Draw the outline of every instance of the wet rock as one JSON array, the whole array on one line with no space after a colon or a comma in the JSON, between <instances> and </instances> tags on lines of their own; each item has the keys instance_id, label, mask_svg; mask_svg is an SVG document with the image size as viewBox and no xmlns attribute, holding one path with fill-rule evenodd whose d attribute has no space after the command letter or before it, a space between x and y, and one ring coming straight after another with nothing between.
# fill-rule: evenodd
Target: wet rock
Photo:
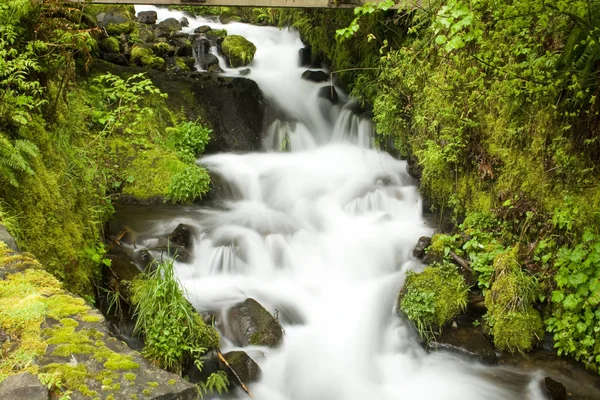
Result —
<instances>
[{"instance_id":1,"label":"wet rock","mask_svg":"<svg viewBox=\"0 0 600 400\"><path fill-rule=\"evenodd\" d=\"M318 82L324 82L328 80L329 80L329 76L326 72L318 70L307 70L302 74L301 78L309 81L320 83Z\"/></svg>"},{"instance_id":2,"label":"wet rock","mask_svg":"<svg viewBox=\"0 0 600 400\"><path fill-rule=\"evenodd\" d=\"M137 14L137 21L143 24L149 24L151 25L156 23L157 19L157 12L155 11L142 11Z\"/></svg>"},{"instance_id":3,"label":"wet rock","mask_svg":"<svg viewBox=\"0 0 600 400\"><path fill-rule=\"evenodd\" d=\"M14 251L19 251L19 249L14 238L12 236L6 229L5 226L0 223L0 242L4 242L7 246L10 249Z\"/></svg>"},{"instance_id":4,"label":"wet rock","mask_svg":"<svg viewBox=\"0 0 600 400\"><path fill-rule=\"evenodd\" d=\"M0 399L8 399L47 400L49 395L47 387L42 384L37 377L27 372L8 377L0 383Z\"/></svg>"},{"instance_id":5,"label":"wet rock","mask_svg":"<svg viewBox=\"0 0 600 400\"><path fill-rule=\"evenodd\" d=\"M138 35L140 40L144 43L152 43L156 41L156 37L154 32L151 28L151 27L145 24L138 24Z\"/></svg>"},{"instance_id":6,"label":"wet rock","mask_svg":"<svg viewBox=\"0 0 600 400\"><path fill-rule=\"evenodd\" d=\"M194 48L197 55L198 56L206 54L208 54L210 50L211 44L210 40L206 37L202 36L198 37L194 40Z\"/></svg>"},{"instance_id":7,"label":"wet rock","mask_svg":"<svg viewBox=\"0 0 600 400\"><path fill-rule=\"evenodd\" d=\"M277 346L282 343L283 335L283 329L279 323L265 308L252 298L248 298L244 302L237 305L228 310L226 332L235 343L240 346L253 345L259 345L273 347Z\"/></svg>"},{"instance_id":8,"label":"wet rock","mask_svg":"<svg viewBox=\"0 0 600 400\"><path fill-rule=\"evenodd\" d=\"M168 237L170 244L170 251L175 254L177 258L184 262L190 262L192 258L193 238L193 229L191 226L184 224L179 224L172 233Z\"/></svg>"},{"instance_id":9,"label":"wet rock","mask_svg":"<svg viewBox=\"0 0 600 400\"><path fill-rule=\"evenodd\" d=\"M240 70L239 69L239 74L243 76L246 76L250 74L251 73L251 69L249 68L245 68Z\"/></svg>"},{"instance_id":10,"label":"wet rock","mask_svg":"<svg viewBox=\"0 0 600 400\"><path fill-rule=\"evenodd\" d=\"M336 90L333 86L325 86L321 88L320 88L318 92L318 97L328 100L334 104L336 104L339 100L338 94Z\"/></svg>"},{"instance_id":11,"label":"wet rock","mask_svg":"<svg viewBox=\"0 0 600 400\"><path fill-rule=\"evenodd\" d=\"M121 54L117 53L102 53L102 56L101 54L102 59L111 63L124 66L129 65L129 62L125 56Z\"/></svg>"},{"instance_id":12,"label":"wet rock","mask_svg":"<svg viewBox=\"0 0 600 400\"><path fill-rule=\"evenodd\" d=\"M312 54L311 47L307 45L299 50L300 64L300 66L310 66L312 61Z\"/></svg>"},{"instance_id":13,"label":"wet rock","mask_svg":"<svg viewBox=\"0 0 600 400\"><path fill-rule=\"evenodd\" d=\"M421 237L420 237L417 243L412 252L412 255L416 258L422 260L425 256L425 249L429 247L431 243L431 237L423 236Z\"/></svg>"},{"instance_id":14,"label":"wet rock","mask_svg":"<svg viewBox=\"0 0 600 400\"><path fill-rule=\"evenodd\" d=\"M567 392L565 386L561 383L555 380L550 377L546 377L540 381L540 388L543 395L549 400L567 400Z\"/></svg>"},{"instance_id":15,"label":"wet rock","mask_svg":"<svg viewBox=\"0 0 600 400\"><path fill-rule=\"evenodd\" d=\"M181 31L182 27L180 22L174 18L169 18L160 22L157 26L156 37L169 37L172 32Z\"/></svg>"},{"instance_id":16,"label":"wet rock","mask_svg":"<svg viewBox=\"0 0 600 400\"><path fill-rule=\"evenodd\" d=\"M230 66L234 68L245 66L251 63L254 57L256 50L256 46L241 35L229 35L224 38L221 44L221 51Z\"/></svg>"},{"instance_id":17,"label":"wet rock","mask_svg":"<svg viewBox=\"0 0 600 400\"><path fill-rule=\"evenodd\" d=\"M446 328L440 337L430 344L431 349L444 350L464 355L485 364L495 364L499 361L492 345L478 328L461 326L454 328Z\"/></svg>"},{"instance_id":18,"label":"wet rock","mask_svg":"<svg viewBox=\"0 0 600 400\"><path fill-rule=\"evenodd\" d=\"M198 56L197 61L201 69L205 70L209 70L212 66L217 66L219 65L219 61L217 57L213 54L209 53Z\"/></svg>"},{"instance_id":19,"label":"wet rock","mask_svg":"<svg viewBox=\"0 0 600 400\"><path fill-rule=\"evenodd\" d=\"M209 26L207 25L203 25L199 27L197 27L194 31L194 33L199 34L205 34L211 31L213 29Z\"/></svg>"},{"instance_id":20,"label":"wet rock","mask_svg":"<svg viewBox=\"0 0 600 400\"><path fill-rule=\"evenodd\" d=\"M185 16L180 19L180 23L182 27L189 27L189 22L188 18L185 17Z\"/></svg>"},{"instance_id":21,"label":"wet rock","mask_svg":"<svg viewBox=\"0 0 600 400\"><path fill-rule=\"evenodd\" d=\"M175 55L182 57L188 57L193 55L192 43L188 40L187 36L183 36L181 37L173 38L171 41L175 48Z\"/></svg>"},{"instance_id":22,"label":"wet rock","mask_svg":"<svg viewBox=\"0 0 600 400\"><path fill-rule=\"evenodd\" d=\"M223 73L224 71L218 64L214 64L210 66L209 66L207 70L210 73Z\"/></svg>"},{"instance_id":23,"label":"wet rock","mask_svg":"<svg viewBox=\"0 0 600 400\"><path fill-rule=\"evenodd\" d=\"M223 356L229 365L236 373L241 381L246 385L247 385L258 380L261 374L261 370L257 363L253 359L249 357L247 353L243 351L233 351L225 354ZM228 378L231 383L237 384L238 380L228 367L222 364L221 369L227 372Z\"/></svg>"},{"instance_id":24,"label":"wet rock","mask_svg":"<svg viewBox=\"0 0 600 400\"><path fill-rule=\"evenodd\" d=\"M131 21L131 16L125 11L116 11L112 12L103 12L96 15L96 20L98 25L102 27L106 27L110 24L121 24L126 23Z\"/></svg>"}]
</instances>

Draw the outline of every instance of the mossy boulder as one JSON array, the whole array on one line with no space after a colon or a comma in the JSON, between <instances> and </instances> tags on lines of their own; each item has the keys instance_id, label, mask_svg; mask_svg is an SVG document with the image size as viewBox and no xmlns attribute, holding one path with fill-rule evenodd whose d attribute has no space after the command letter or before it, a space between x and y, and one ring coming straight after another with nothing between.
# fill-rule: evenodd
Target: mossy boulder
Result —
<instances>
[{"instance_id":1,"label":"mossy boulder","mask_svg":"<svg viewBox=\"0 0 600 400\"><path fill-rule=\"evenodd\" d=\"M115 23L108 24L105 28L108 34L112 36L117 36L123 34L129 34L133 31L135 27L135 23L130 21L131 22L126 22L118 24L113 24Z\"/></svg>"},{"instance_id":2,"label":"mossy boulder","mask_svg":"<svg viewBox=\"0 0 600 400\"><path fill-rule=\"evenodd\" d=\"M157 42L152 45L152 49L153 53L160 57L168 57L172 56L175 52L175 49L167 43L165 42Z\"/></svg>"},{"instance_id":3,"label":"mossy boulder","mask_svg":"<svg viewBox=\"0 0 600 400\"><path fill-rule=\"evenodd\" d=\"M152 49L140 46L136 46L132 48L130 60L140 66L148 68L157 69L161 70L164 66L165 62L163 58L157 56L153 53Z\"/></svg>"},{"instance_id":4,"label":"mossy boulder","mask_svg":"<svg viewBox=\"0 0 600 400\"><path fill-rule=\"evenodd\" d=\"M246 386L258 380L261 374L261 370L258 364L244 351L232 351L224 354L223 356L229 365L236 373L238 376L237 378L226 365L221 365L222 370L226 371L230 383L238 384L238 377Z\"/></svg>"},{"instance_id":5,"label":"mossy boulder","mask_svg":"<svg viewBox=\"0 0 600 400\"><path fill-rule=\"evenodd\" d=\"M242 303L238 304L227 311L227 322L226 333L238 346L257 345L273 347L277 346L282 342L283 336L283 330L280 324L265 308L252 298L248 298Z\"/></svg>"},{"instance_id":6,"label":"mossy boulder","mask_svg":"<svg viewBox=\"0 0 600 400\"><path fill-rule=\"evenodd\" d=\"M231 67L235 68L247 65L253 60L256 50L256 46L242 36L238 35L230 35L225 37L221 45L221 50Z\"/></svg>"},{"instance_id":7,"label":"mossy boulder","mask_svg":"<svg viewBox=\"0 0 600 400\"><path fill-rule=\"evenodd\" d=\"M3 350L3 361L0 365L0 381L9 376L24 372L28 372L34 375L44 374L45 381L61 383L50 387L52 398L57 398L65 391L71 391L74 398L114 396L121 398L170 398L195 399L197 394L195 387L178 376L159 369L149 364L142 356L111 336L101 313L93 309L82 299L64 290L61 283L42 269L40 264L30 255L9 250L4 243L0 243L0 270L4 278L0 280L0 329L8 334L16 345Z\"/></svg>"},{"instance_id":8,"label":"mossy boulder","mask_svg":"<svg viewBox=\"0 0 600 400\"><path fill-rule=\"evenodd\" d=\"M487 323L488 330L493 336L494 344L497 349L512 352L524 352L530 350L543 338L544 333L541 315L532 307L539 294L537 283L527 272L521 270L518 263L518 245L508 251L497 256L494 261L495 278L491 287L485 294L485 304L488 311L484 317Z\"/></svg>"},{"instance_id":9,"label":"mossy boulder","mask_svg":"<svg viewBox=\"0 0 600 400\"><path fill-rule=\"evenodd\" d=\"M162 21L157 25L156 34L157 37L166 37L170 36L174 32L181 31L182 29L181 23L177 19L173 18L168 18Z\"/></svg>"},{"instance_id":10,"label":"mossy boulder","mask_svg":"<svg viewBox=\"0 0 600 400\"><path fill-rule=\"evenodd\" d=\"M120 49L120 43L118 39L114 37L109 37L102 40L98 43L99 45L100 50L101 50L108 53L119 53Z\"/></svg>"},{"instance_id":11,"label":"mossy boulder","mask_svg":"<svg viewBox=\"0 0 600 400\"><path fill-rule=\"evenodd\" d=\"M405 285L399 294L398 307L414 324L422 338L427 341L432 340L435 335L441 332L443 327L465 310L468 302L468 287L455 266L448 263L436 263L427 267L420 273L409 272L406 278Z\"/></svg>"}]
</instances>

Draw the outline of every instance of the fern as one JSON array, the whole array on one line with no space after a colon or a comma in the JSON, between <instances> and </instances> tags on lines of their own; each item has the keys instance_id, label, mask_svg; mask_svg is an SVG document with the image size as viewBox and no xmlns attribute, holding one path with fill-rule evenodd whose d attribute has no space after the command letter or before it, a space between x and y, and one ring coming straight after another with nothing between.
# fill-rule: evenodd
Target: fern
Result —
<instances>
[{"instance_id":1,"label":"fern","mask_svg":"<svg viewBox=\"0 0 600 400\"><path fill-rule=\"evenodd\" d=\"M200 397L203 398L204 394L217 392L219 395L223 393L228 391L229 381L227 375L224 371L220 371L211 374L207 379L206 383L200 382L198 385Z\"/></svg>"},{"instance_id":2,"label":"fern","mask_svg":"<svg viewBox=\"0 0 600 400\"><path fill-rule=\"evenodd\" d=\"M12 141L0 134L0 181L6 181L11 185L15 187L19 186L17 175L18 171L31 175L35 174L29 163L29 159L37 157L39 150L36 145L29 141L21 139Z\"/></svg>"}]
</instances>

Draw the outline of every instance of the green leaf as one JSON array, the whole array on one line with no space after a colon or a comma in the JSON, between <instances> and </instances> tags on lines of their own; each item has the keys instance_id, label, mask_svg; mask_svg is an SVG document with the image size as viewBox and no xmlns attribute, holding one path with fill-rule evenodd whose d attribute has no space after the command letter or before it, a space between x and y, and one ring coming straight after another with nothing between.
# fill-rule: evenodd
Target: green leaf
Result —
<instances>
[{"instance_id":1,"label":"green leaf","mask_svg":"<svg viewBox=\"0 0 600 400\"><path fill-rule=\"evenodd\" d=\"M565 297L564 292L560 291L553 291L552 293L552 297L551 299L553 303L561 303Z\"/></svg>"}]
</instances>

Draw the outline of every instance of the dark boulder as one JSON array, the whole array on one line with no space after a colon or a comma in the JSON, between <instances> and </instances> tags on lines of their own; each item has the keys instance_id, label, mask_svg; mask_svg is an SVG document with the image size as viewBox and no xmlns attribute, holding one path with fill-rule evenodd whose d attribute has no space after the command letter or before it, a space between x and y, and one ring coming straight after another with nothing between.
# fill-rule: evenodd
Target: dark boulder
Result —
<instances>
[{"instance_id":1,"label":"dark boulder","mask_svg":"<svg viewBox=\"0 0 600 400\"><path fill-rule=\"evenodd\" d=\"M223 73L224 71L218 64L214 64L210 66L209 66L207 70L210 73Z\"/></svg>"},{"instance_id":2,"label":"dark boulder","mask_svg":"<svg viewBox=\"0 0 600 400\"><path fill-rule=\"evenodd\" d=\"M338 94L336 90L333 86L325 86L321 88L320 88L318 92L318 97L328 100L334 104L336 104L339 100Z\"/></svg>"},{"instance_id":3,"label":"dark boulder","mask_svg":"<svg viewBox=\"0 0 600 400\"><path fill-rule=\"evenodd\" d=\"M10 233L6 230L5 226L0 223L0 242L4 242L10 250L17 251L19 251L19 249L16 243L16 242Z\"/></svg>"},{"instance_id":4,"label":"dark boulder","mask_svg":"<svg viewBox=\"0 0 600 400\"><path fill-rule=\"evenodd\" d=\"M247 385L256 381L260 378L261 370L257 363L253 359L249 357L247 353L243 351L234 351L224 354L223 356L231 368L231 369L222 363L221 369L227 372L229 381L234 384L238 384L238 378L230 371L233 369L241 381L246 385Z\"/></svg>"},{"instance_id":5,"label":"dark boulder","mask_svg":"<svg viewBox=\"0 0 600 400\"><path fill-rule=\"evenodd\" d=\"M197 27L194 31L194 33L199 34L205 34L211 31L212 29L211 27L207 25L202 25L204 26Z\"/></svg>"},{"instance_id":6,"label":"dark boulder","mask_svg":"<svg viewBox=\"0 0 600 400\"><path fill-rule=\"evenodd\" d=\"M209 53L211 46L211 42L207 37L203 36L200 36L195 38L194 43L194 49L196 53L196 55L207 54Z\"/></svg>"},{"instance_id":7,"label":"dark boulder","mask_svg":"<svg viewBox=\"0 0 600 400\"><path fill-rule=\"evenodd\" d=\"M246 76L250 74L251 73L251 69L249 68L239 69L239 74L242 76Z\"/></svg>"},{"instance_id":8,"label":"dark boulder","mask_svg":"<svg viewBox=\"0 0 600 400\"><path fill-rule=\"evenodd\" d=\"M311 47L309 46L305 46L299 50L300 66L310 66L312 61L312 56Z\"/></svg>"},{"instance_id":9,"label":"dark boulder","mask_svg":"<svg viewBox=\"0 0 600 400\"><path fill-rule=\"evenodd\" d=\"M211 67L215 66L219 66L219 61L217 57L213 54L209 53L205 54L202 54L197 57L197 61L201 69L209 71Z\"/></svg>"},{"instance_id":10,"label":"dark boulder","mask_svg":"<svg viewBox=\"0 0 600 400\"><path fill-rule=\"evenodd\" d=\"M181 37L172 38L170 42L175 48L175 55L182 57L188 57L193 55L193 50L192 45L190 41L186 35Z\"/></svg>"},{"instance_id":11,"label":"dark boulder","mask_svg":"<svg viewBox=\"0 0 600 400\"><path fill-rule=\"evenodd\" d=\"M430 344L430 349L443 350L448 351L466 356L485 364L496 364L498 360L496 353L492 345L478 328L461 326L455 327L450 327L445 329L440 337Z\"/></svg>"},{"instance_id":12,"label":"dark boulder","mask_svg":"<svg viewBox=\"0 0 600 400\"><path fill-rule=\"evenodd\" d=\"M182 27L189 27L189 22L188 18L185 17L185 16L180 19L180 23Z\"/></svg>"},{"instance_id":13,"label":"dark boulder","mask_svg":"<svg viewBox=\"0 0 600 400\"><path fill-rule=\"evenodd\" d=\"M567 392L565 386L561 383L555 380L550 377L546 377L540 381L540 388L543 395L549 400L567 400Z\"/></svg>"},{"instance_id":14,"label":"dark boulder","mask_svg":"<svg viewBox=\"0 0 600 400\"><path fill-rule=\"evenodd\" d=\"M129 62L126 57L122 54L116 53L102 53L101 58L102 56L102 59L111 63L124 66L129 65Z\"/></svg>"},{"instance_id":15,"label":"dark boulder","mask_svg":"<svg viewBox=\"0 0 600 400\"><path fill-rule=\"evenodd\" d=\"M137 21L143 24L149 24L151 25L156 23L157 19L157 12L155 11L142 11L137 14Z\"/></svg>"},{"instance_id":16,"label":"dark boulder","mask_svg":"<svg viewBox=\"0 0 600 400\"><path fill-rule=\"evenodd\" d=\"M273 347L277 346L282 343L283 335L283 329L279 323L265 308L252 298L248 298L242 303L236 305L227 311L227 325L225 330L227 334L233 342L240 346L253 345L259 345Z\"/></svg>"},{"instance_id":17,"label":"dark boulder","mask_svg":"<svg viewBox=\"0 0 600 400\"><path fill-rule=\"evenodd\" d=\"M307 70L302 74L301 78L309 81L320 83L318 82L324 82L328 80L329 80L329 76L326 72L318 70Z\"/></svg>"},{"instance_id":18,"label":"dark boulder","mask_svg":"<svg viewBox=\"0 0 600 400\"><path fill-rule=\"evenodd\" d=\"M171 253L175 255L179 259L184 262L188 262L192 260L193 238L193 229L191 226L184 224L179 224L172 233L168 237L170 245L170 249Z\"/></svg>"},{"instance_id":19,"label":"dark boulder","mask_svg":"<svg viewBox=\"0 0 600 400\"><path fill-rule=\"evenodd\" d=\"M140 40L144 43L152 43L156 41L156 37L154 32L151 27L145 24L139 24L137 25L138 29L138 35Z\"/></svg>"},{"instance_id":20,"label":"dark boulder","mask_svg":"<svg viewBox=\"0 0 600 400\"><path fill-rule=\"evenodd\" d=\"M28 372L27 372L16 375L9 376L0 383L0 399L16 399L39 400L48 400L49 396L47 387L41 383L37 377Z\"/></svg>"},{"instance_id":21,"label":"dark boulder","mask_svg":"<svg viewBox=\"0 0 600 400\"><path fill-rule=\"evenodd\" d=\"M416 258L420 260L422 260L425 256L425 250L430 246L431 242L431 237L423 236L421 237L420 237L417 243L412 252L412 255Z\"/></svg>"},{"instance_id":22,"label":"dark boulder","mask_svg":"<svg viewBox=\"0 0 600 400\"><path fill-rule=\"evenodd\" d=\"M172 32L181 31L182 27L180 22L174 18L169 18L163 21L162 21L157 25L156 34L157 37L169 37Z\"/></svg>"}]
</instances>

